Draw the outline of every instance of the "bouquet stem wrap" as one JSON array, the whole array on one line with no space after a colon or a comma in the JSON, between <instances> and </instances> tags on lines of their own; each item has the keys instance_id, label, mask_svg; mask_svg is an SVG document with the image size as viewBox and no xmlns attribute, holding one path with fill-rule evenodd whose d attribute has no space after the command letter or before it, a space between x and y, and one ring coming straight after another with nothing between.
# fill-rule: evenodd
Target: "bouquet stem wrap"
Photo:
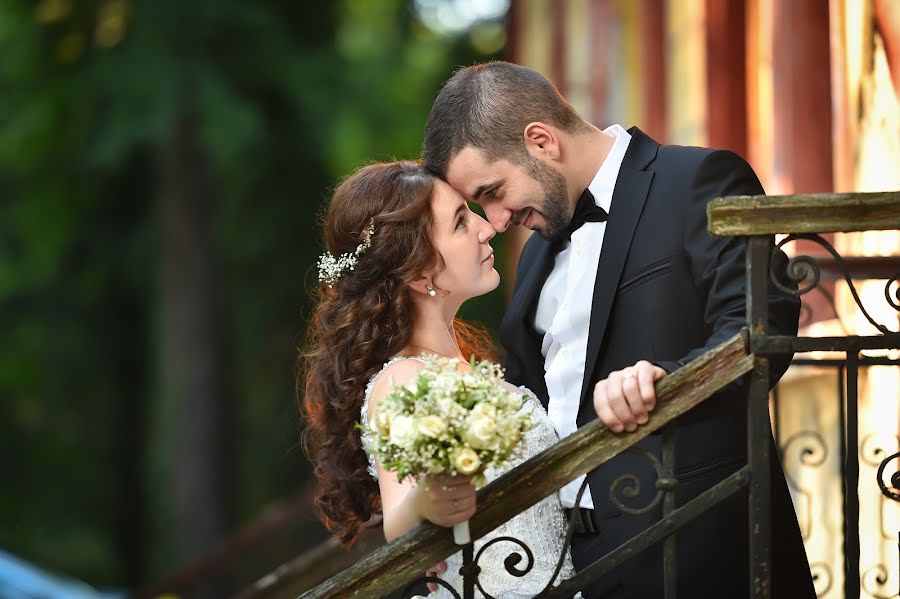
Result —
<instances>
[{"instance_id":1,"label":"bouquet stem wrap","mask_svg":"<svg viewBox=\"0 0 900 599\"><path fill-rule=\"evenodd\" d=\"M466 545L470 543L471 539L468 520L455 524L453 527L454 542L458 545Z\"/></svg>"}]
</instances>

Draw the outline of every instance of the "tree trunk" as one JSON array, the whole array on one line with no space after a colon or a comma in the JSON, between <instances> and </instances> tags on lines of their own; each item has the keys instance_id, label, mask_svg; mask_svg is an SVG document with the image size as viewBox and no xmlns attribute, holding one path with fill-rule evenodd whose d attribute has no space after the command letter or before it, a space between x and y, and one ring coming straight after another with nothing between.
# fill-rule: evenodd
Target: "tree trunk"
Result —
<instances>
[{"instance_id":1,"label":"tree trunk","mask_svg":"<svg viewBox=\"0 0 900 599\"><path fill-rule=\"evenodd\" d=\"M230 405L227 396L222 320L221 291L216 275L216 256L211 218L212 193L205 160L197 146L192 120L185 118L178 121L161 161L160 227L161 261L161 408L160 431L162 438L168 510L172 518L173 559L177 564L195 558L211 547L223 534L226 528L228 487L225 480L229 469ZM183 595L190 597L221 597L222 587L215 581L204 581Z\"/></svg>"}]
</instances>

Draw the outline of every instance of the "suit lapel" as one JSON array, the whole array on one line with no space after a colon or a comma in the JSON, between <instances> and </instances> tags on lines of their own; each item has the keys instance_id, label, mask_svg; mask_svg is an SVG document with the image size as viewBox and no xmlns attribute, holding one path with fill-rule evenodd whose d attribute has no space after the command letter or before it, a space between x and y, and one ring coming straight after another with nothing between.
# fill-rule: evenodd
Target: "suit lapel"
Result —
<instances>
[{"instance_id":1,"label":"suit lapel","mask_svg":"<svg viewBox=\"0 0 900 599\"><path fill-rule=\"evenodd\" d=\"M609 316L632 240L643 209L653 176L652 171L642 170L654 158L659 145L636 128L631 128L632 139L617 178L603 241L594 288L581 398L583 404L588 393L593 372L605 336Z\"/></svg>"},{"instance_id":2,"label":"suit lapel","mask_svg":"<svg viewBox=\"0 0 900 599\"><path fill-rule=\"evenodd\" d=\"M543 357L541 353L542 338L534 328L533 320L534 312L542 287L552 269L556 254L551 243L535 235L528 243L534 246L527 257L523 251L523 258L531 262L530 267L522 273L522 280L517 282L516 289L501 326L501 333L505 347L518 347L525 359L525 367L527 379L526 384L539 398L546 408L547 400L546 384L543 377L544 372Z\"/></svg>"},{"instance_id":3,"label":"suit lapel","mask_svg":"<svg viewBox=\"0 0 900 599\"><path fill-rule=\"evenodd\" d=\"M529 243L535 244L533 256L527 258L533 262L529 269L523 273L522 281L518 282L516 291L512 299L509 313L511 318L518 320L526 318L537 300L544 283L553 266L556 254L552 250L552 244L544 239L535 236Z\"/></svg>"}]
</instances>

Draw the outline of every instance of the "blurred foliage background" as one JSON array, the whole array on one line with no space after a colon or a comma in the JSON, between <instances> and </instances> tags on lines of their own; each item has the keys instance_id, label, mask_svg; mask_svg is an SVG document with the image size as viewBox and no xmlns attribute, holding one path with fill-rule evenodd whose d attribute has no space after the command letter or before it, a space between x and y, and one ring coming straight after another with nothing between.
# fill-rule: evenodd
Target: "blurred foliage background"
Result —
<instances>
[{"instance_id":1,"label":"blurred foliage background","mask_svg":"<svg viewBox=\"0 0 900 599\"><path fill-rule=\"evenodd\" d=\"M337 180L368 161L417 156L431 99L456 66L499 56L503 49L505 2L369 0L314 1L236 0L8 0L0 4L0 487L0 549L99 587L141 589L202 556L231 531L254 521L273 502L302 495L312 482L307 463L299 447L293 371L321 245L317 217ZM280 541L243 556L230 584L237 588L326 536L308 514ZM503 290L467 304L464 315L496 329L503 306Z\"/></svg>"}]
</instances>

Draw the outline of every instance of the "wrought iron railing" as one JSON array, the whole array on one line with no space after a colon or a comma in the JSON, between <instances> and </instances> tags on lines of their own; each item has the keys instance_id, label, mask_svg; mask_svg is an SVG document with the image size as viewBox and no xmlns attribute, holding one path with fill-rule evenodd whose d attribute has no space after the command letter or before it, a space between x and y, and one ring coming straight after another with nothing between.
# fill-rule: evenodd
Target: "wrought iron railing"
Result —
<instances>
[{"instance_id":1,"label":"wrought iron railing","mask_svg":"<svg viewBox=\"0 0 900 599\"><path fill-rule=\"evenodd\" d=\"M807 425L795 430L783 431L788 424L782 414L782 404L785 400L778 385L772 392L772 418L787 482L795 498L801 533L806 546L817 597L835 596L833 589L837 578L828 555L837 552L833 544L811 543L814 532L825 527L824 536L832 539L843 537L852 540L860 537L859 510L854 508L854 502L843 501L836 507L820 490L832 483L841 483L841 498L853 490L844 483L848 471L856 471L861 463L870 471L870 477L861 479L863 485L869 484L880 491L878 526L869 532L869 542L899 542L900 531L889 530L884 512L892 511L900 516L900 471L887 467L900 457L900 440L897 422L883 424L885 430L866 431L860 440L857 451L848 451L846 430L858 428L857 409L847 409L849 404L858 404L860 398L852 394L853 386L848 379L847 360L831 358L794 358L791 367L833 371L835 383L832 395L817 399L817 409L827 408L830 403L837 420L836 430L818 430ZM879 561L868 565L858 564L858 579L846 576L847 569L855 567L848 558L853 558L841 549L843 568L843 597L860 596L858 590L875 599L890 599L898 596L899 583L888 575L893 565ZM860 355L857 364L860 371L879 366L900 367L900 358ZM840 531L832 530L827 521L814 515L828 513L835 508L840 510ZM804 470L816 471L814 487L802 482ZM900 543L897 556L900 560Z\"/></svg>"},{"instance_id":2,"label":"wrought iron railing","mask_svg":"<svg viewBox=\"0 0 900 599\"><path fill-rule=\"evenodd\" d=\"M713 200L707 209L711 233L747 237L747 330L657 383L658 407L648 423L630 434L613 434L597 420L486 486L478 494L478 511L470 523L473 538L480 537L583 474L626 451L636 451L635 443L662 428L663 448L661 459L651 458L658 475L658 492L650 508L662 507L662 518L626 543L556 587L548 587L540 597L566 597L653 545L663 543L665 597L674 597L676 550L672 533L745 487L749 489L750 559L750 590L753 598L770 596L771 561L769 463L769 356L824 350L844 352L841 366L846 374L845 413L843 444L845 598L860 597L858 502L859 470L859 436L856 406L858 369L876 359L860 354L867 349L900 349L900 333L872 318L863 306L848 274L845 278L859 307L880 334L872 336L796 337L767 335L767 301L769 285L783 286L771 271L772 234L789 233L778 247L802 238L822 246L835 264L842 265L842 258L819 233L900 229L900 192L879 194L836 194L774 197L735 197ZM740 376L748 377L748 464L692 500L676 508L673 491L678 482L674 475L675 442L667 424ZM402 588L411 589L427 567L459 550L453 543L451 530L426 523L370 555L302 596L312 598L381 596ZM820 272L813 257L802 256L791 259L788 272L800 289L781 289L801 296L819 284ZM878 486L888 500L900 501L900 472L890 473L888 467L900 454L885 455L878 468ZM464 548L464 588L451 591L457 597L473 597L478 584L478 559L471 544ZM246 591L244 597L278 597L278 576L269 576ZM900 310L900 290L893 291L900 275L900 270L886 278L885 297L894 310ZM515 558L505 564L511 575L520 575L531 567L530 549L520 548L528 559L520 569ZM831 576L813 564L813 575ZM887 577L876 570L876 583Z\"/></svg>"},{"instance_id":3,"label":"wrought iron railing","mask_svg":"<svg viewBox=\"0 0 900 599\"><path fill-rule=\"evenodd\" d=\"M772 418L775 438L781 454L787 480L798 505L798 514L818 597L835 596L834 586L837 579L827 555L817 555L809 540L814 529L828 526L827 522L815 522L813 515L816 503L840 510L840 531L826 530L827 537L844 540L841 550L843 564L841 597L867 596L879 599L897 598L900 581L889 578L890 564L879 562L865 566L860 560L860 507L857 495L860 483L880 491L879 522L876 530L868 531L870 544L899 540L900 531L886 532L884 513L892 510L900 522L900 472L887 466L900 459L900 422L883 422L880 430L861 430L859 416L859 375L868 369L881 366L900 367L900 359L886 355L870 355L871 350L897 348L897 331L875 318L861 299L856 281L884 280L883 294L890 314L900 310L900 290L897 286L900 273L900 256L860 256L842 257L828 241L816 233L787 235L778 247L802 240L807 243L807 254L792 259L792 271L800 283L797 294L804 295L817 290L822 293L837 323L846 336L808 340L798 339L790 344L799 352L829 351L825 358L803 353L792 360L794 371L807 368L834 373L833 398L813 398L819 409L831 407L837 430L817 430L807 424L798 430L784 431L786 423L781 410L783 401L780 384L772 392ZM851 336L846 332L854 327L844 322L831 291L824 285L829 279L843 282L862 318L882 335L871 337ZM804 469L817 469L821 487L830 482L841 484L841 505L833 506L823 497L801 484L797 472ZM842 199L877 203L888 208L898 194L856 194ZM895 406L900 397L900 389L894 386L883 391L893 394ZM860 462L869 470L868 478L860 479ZM890 220L870 224L874 228L886 228ZM827 463L835 473L825 472ZM825 251L811 252L817 246ZM843 231L854 227L844 224ZM839 447L833 448L826 438ZM826 553L834 553L832 545Z\"/></svg>"},{"instance_id":4,"label":"wrought iron railing","mask_svg":"<svg viewBox=\"0 0 900 599\"><path fill-rule=\"evenodd\" d=\"M750 349L759 363L772 355L821 351L840 352L845 356L836 362L845 374L840 422L843 519L844 597L848 599L861 597L859 514L859 453L858 384L860 367L876 364L897 365L899 361L862 355L863 350L900 349L900 331L876 320L860 299L850 271L835 248L820 233L900 229L900 192L884 193L831 194L773 197L734 197L715 200L708 207L710 231L719 235L748 236L748 311L751 326ZM862 315L880 334L871 336L807 337L770 336L765 332L765 304L757 299L765 299L769 282L785 292L803 296L821 283L821 270L814 255L798 255L789 261L788 275L799 286L795 290L780 285L771 265L764 268L771 253L769 234L789 233L776 247L802 240L822 248L832 264L836 265ZM885 456L880 464L876 483L886 498L900 502L900 472L894 473L888 484L883 480L884 471L900 454ZM893 311L900 311L900 266L898 262L895 270L885 276L884 298ZM751 377L750 405L759 420L764 416L766 393L756 370ZM766 539L756 542L752 567L758 572L770 553ZM813 562L813 576L832 576ZM796 359L793 364L821 364L825 362ZM820 595L827 593L826 586L818 589Z\"/></svg>"}]
</instances>

